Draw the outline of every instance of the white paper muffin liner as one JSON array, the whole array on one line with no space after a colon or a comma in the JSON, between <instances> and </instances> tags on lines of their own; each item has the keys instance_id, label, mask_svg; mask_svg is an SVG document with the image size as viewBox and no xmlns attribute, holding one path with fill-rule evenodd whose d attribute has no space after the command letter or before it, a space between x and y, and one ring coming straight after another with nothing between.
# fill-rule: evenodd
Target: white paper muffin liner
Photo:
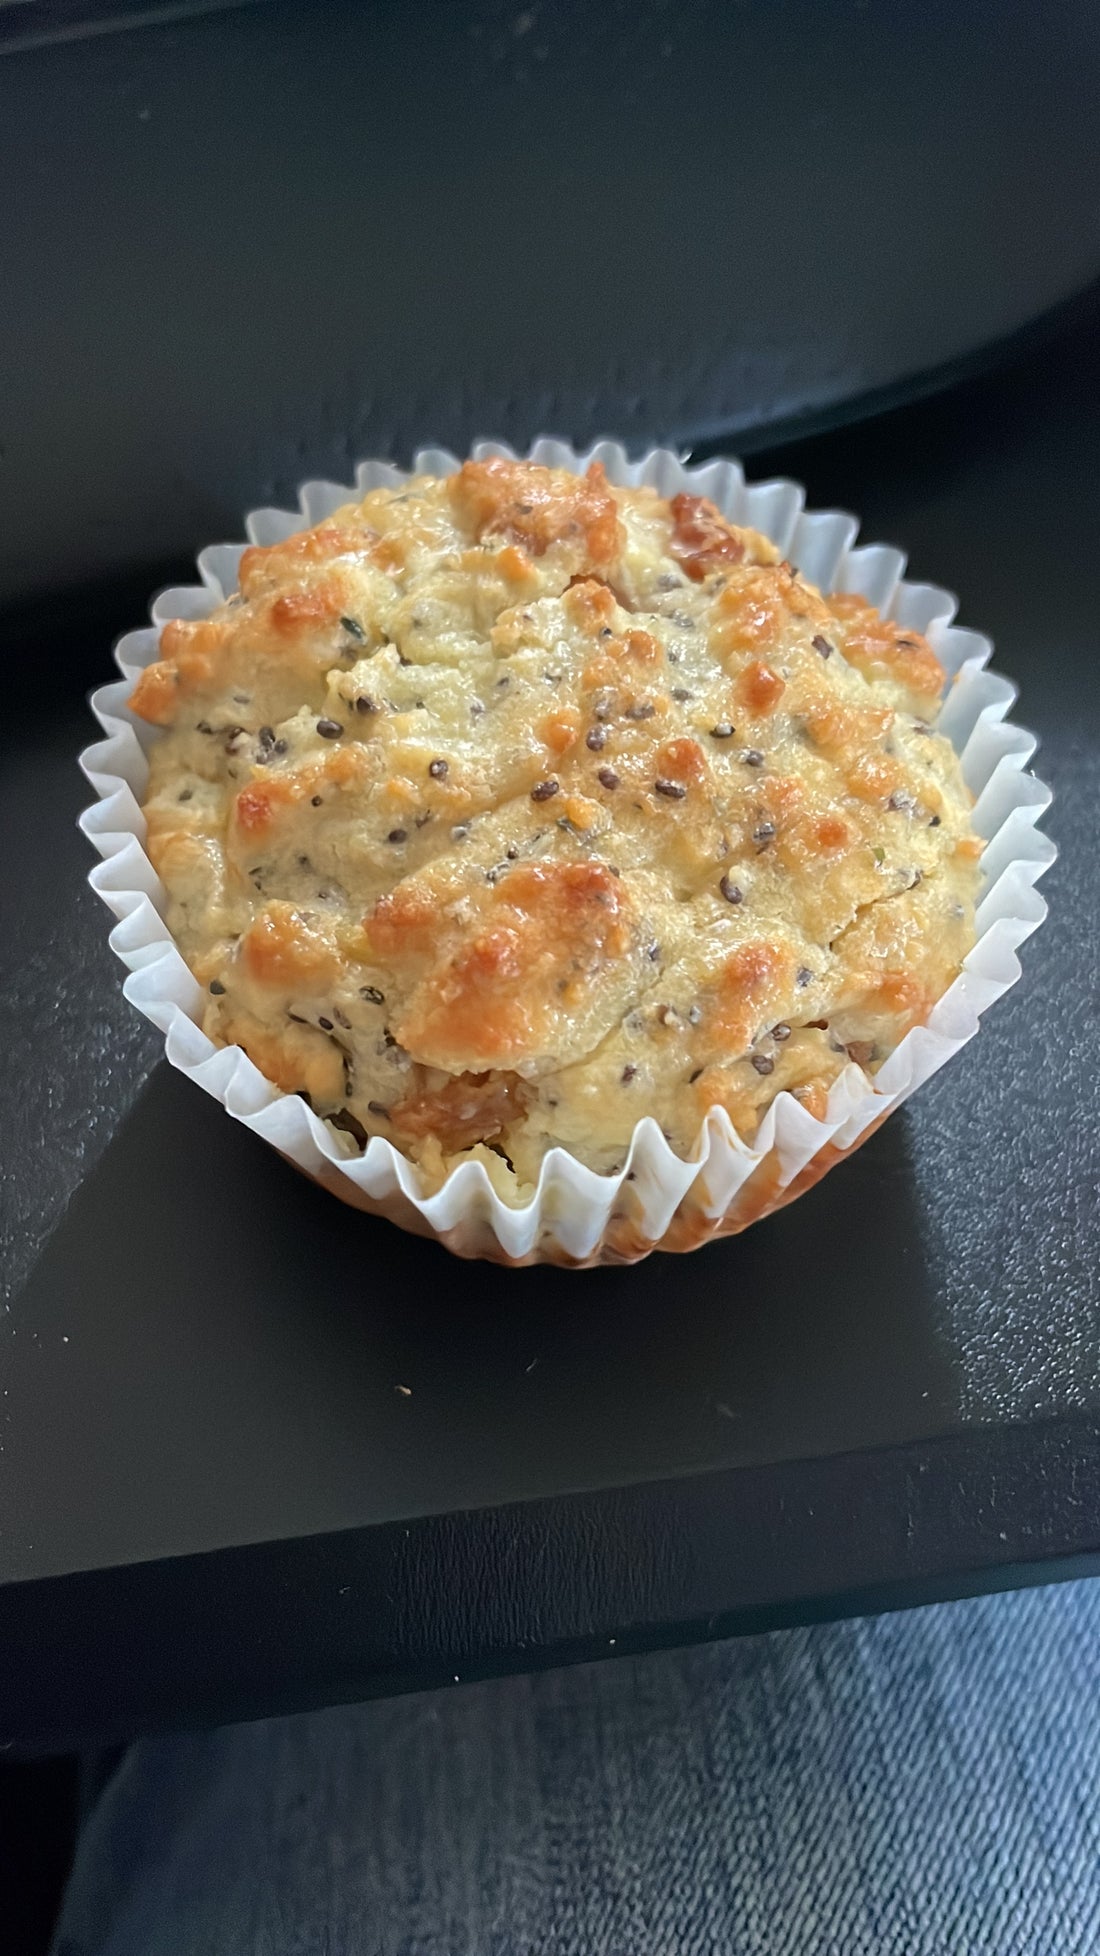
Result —
<instances>
[{"instance_id":1,"label":"white paper muffin liner","mask_svg":"<svg viewBox=\"0 0 1100 1956\"><path fill-rule=\"evenodd\" d=\"M235 588L244 543L211 545L197 559L202 584L167 590L152 604L152 625L124 636L114 653L124 678L97 690L90 703L106 735L80 757L99 799L81 817L81 827L102 858L88 879L118 920L108 942L129 970L123 993L164 1033L167 1059L297 1167L347 1201L441 1240L457 1253L519 1264L547 1261L577 1266L637 1259L656 1247L683 1249L742 1227L809 1187L978 1032L981 1013L1020 977L1017 947L1043 922L1047 907L1033 886L1055 858L1055 846L1035 825L1052 796L1026 768L1036 738L1007 720L1016 689L988 668L993 646L987 638L953 624L957 601L942 588L903 581L904 555L890 546L855 546L858 521L844 512L806 512L802 488L785 479L747 485L737 462L723 459L692 468L662 449L631 463L620 444L603 440L581 456L564 442L543 437L529 451L532 460L580 472L600 460L613 484L651 484L668 497L684 489L710 497L731 521L759 528L822 591L855 591L928 638L949 676L937 726L954 744L975 803L973 824L985 841L975 947L924 1025L909 1032L872 1081L853 1063L833 1085L824 1120L813 1118L787 1091L777 1095L751 1146L737 1135L723 1109L711 1109L688 1159L676 1155L651 1117L639 1121L622 1171L600 1176L559 1148L547 1153L531 1199L515 1206L500 1198L479 1161L464 1162L432 1193L417 1168L385 1138L372 1138L361 1155L304 1103L270 1084L240 1048L216 1046L199 1027L205 997L162 921L167 895L144 850L146 753L160 732L131 714L126 703L137 674L156 654L161 626L171 618L204 616ZM355 489L322 481L302 486L299 510L257 509L245 521L249 541L266 545L317 522L357 494L406 481L409 474L383 461L366 461L357 470ZM448 451L427 448L415 456L414 471L447 475L460 465ZM503 443L481 442L473 456L514 454Z\"/></svg>"}]
</instances>

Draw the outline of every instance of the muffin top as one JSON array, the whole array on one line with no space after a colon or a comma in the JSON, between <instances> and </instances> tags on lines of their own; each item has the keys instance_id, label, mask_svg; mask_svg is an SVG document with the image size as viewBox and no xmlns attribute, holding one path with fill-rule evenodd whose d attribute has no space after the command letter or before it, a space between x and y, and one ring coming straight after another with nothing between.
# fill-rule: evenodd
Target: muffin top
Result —
<instances>
[{"instance_id":1,"label":"muffin top","mask_svg":"<svg viewBox=\"0 0 1100 1956\"><path fill-rule=\"evenodd\" d=\"M784 1088L821 1117L832 1081L852 1061L871 1075L949 986L972 942L979 845L953 748L931 729L945 676L928 642L851 595L821 596L758 532L730 525L706 499L610 486L597 463L584 475L492 458L371 494L281 543L243 552L239 591L204 619L171 621L131 696L133 711L166 730L152 746L145 810L148 852L168 892L167 924L208 996L204 1027L216 1041L238 1043L277 1087L302 1094L356 1146L384 1134L436 1181L473 1154L514 1200L556 1144L599 1171L621 1167L637 1120L651 1114L679 1152L690 1152L707 1109L719 1104L746 1139Z\"/></svg>"}]
</instances>

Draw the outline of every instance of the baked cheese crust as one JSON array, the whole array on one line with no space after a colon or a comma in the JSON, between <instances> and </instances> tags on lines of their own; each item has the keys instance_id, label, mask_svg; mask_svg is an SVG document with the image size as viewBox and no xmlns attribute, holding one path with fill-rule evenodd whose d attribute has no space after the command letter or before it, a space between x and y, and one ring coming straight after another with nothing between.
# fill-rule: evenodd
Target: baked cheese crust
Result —
<instances>
[{"instance_id":1,"label":"baked cheese crust","mask_svg":"<svg viewBox=\"0 0 1100 1956\"><path fill-rule=\"evenodd\" d=\"M621 1167L637 1120L652 1115L677 1151L690 1153L707 1109L719 1104L747 1140L782 1089L822 1116L830 1084L851 1060L872 1074L950 985L973 941L979 849L955 752L933 728L945 676L928 642L852 596L822 596L759 533L730 525L704 498L611 487L597 463L584 476L496 458L371 494L283 543L244 551L238 592L206 619L169 623L131 698L134 711L165 730L152 747L145 810L148 852L168 892L167 924L208 997L204 1029L218 1042L239 1044L278 1088L303 1095L357 1145L384 1134L437 1184L462 1159L483 1159L500 1193L519 1200L554 1144L601 1172Z\"/></svg>"}]
</instances>

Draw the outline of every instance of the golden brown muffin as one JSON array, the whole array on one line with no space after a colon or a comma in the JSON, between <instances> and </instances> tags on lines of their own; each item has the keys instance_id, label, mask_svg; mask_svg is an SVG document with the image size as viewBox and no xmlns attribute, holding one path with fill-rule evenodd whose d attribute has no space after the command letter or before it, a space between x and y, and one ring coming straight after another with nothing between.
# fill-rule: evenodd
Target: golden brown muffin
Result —
<instances>
[{"instance_id":1,"label":"golden brown muffin","mask_svg":"<svg viewBox=\"0 0 1100 1956\"><path fill-rule=\"evenodd\" d=\"M599 464L584 476L496 458L371 494L283 543L244 551L238 592L205 620L170 622L132 697L133 710L166 730L152 748L147 800L148 851L168 891L167 923L209 998L204 1024L213 1039L241 1044L264 1074L355 1138L384 1134L437 1182L464 1157L484 1159L499 1190L517 1200L554 1144L600 1171L621 1166L637 1120L652 1115L679 1152L690 1152L707 1109L720 1104L746 1139L784 1088L821 1116L831 1082L851 1060L871 1074L951 984L971 943L979 850L955 753L931 728L945 676L927 642L852 596L822 597L757 532L733 527L703 498L610 487Z\"/></svg>"}]
</instances>

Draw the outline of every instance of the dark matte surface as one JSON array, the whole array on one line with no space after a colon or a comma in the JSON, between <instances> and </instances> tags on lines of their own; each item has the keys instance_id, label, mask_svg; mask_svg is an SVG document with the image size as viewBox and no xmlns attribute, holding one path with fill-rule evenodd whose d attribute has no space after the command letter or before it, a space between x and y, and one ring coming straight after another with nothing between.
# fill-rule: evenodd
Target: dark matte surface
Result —
<instances>
[{"instance_id":1,"label":"dark matte surface","mask_svg":"<svg viewBox=\"0 0 1100 1956\"><path fill-rule=\"evenodd\" d=\"M1100 273L1100 208L1094 190L1100 43L1091 1L882 0L633 0L620 6L580 0L430 0L385 8L346 0L273 2L0 55L0 180L10 189L0 233L0 603L192 551L237 526L242 509L287 496L309 474L344 476L356 457L497 432L525 442L546 429L582 438L613 431L637 443L755 438L775 423L820 416L960 360L1069 296ZM17 36L94 8L8 7L3 22Z\"/></svg>"},{"instance_id":2,"label":"dark matte surface","mask_svg":"<svg viewBox=\"0 0 1100 1956\"><path fill-rule=\"evenodd\" d=\"M102 940L109 920L81 886L90 857L70 821L82 797L71 754L87 728L75 697L6 716L17 765L4 771L15 845L4 855L9 1065L14 1071L4 1191L17 1210L8 1241L25 1270L0 1333L0 1741L45 1744L162 1721L257 1712L586 1654L945 1594L1092 1567L1100 1555L1100 1131L1095 1074L1100 700L1095 684L1098 336L1091 325L1050 355L945 397L768 458L808 482L811 500L861 509L867 535L907 542L913 571L963 590L962 620L993 632L1058 795L1050 825L1063 854L1044 884L1053 915L1024 953L1025 976L973 1045L862 1151L789 1211L694 1256L581 1275L469 1265L340 1206L300 1179L155 1057L156 1041L122 1003ZM74 694L104 662L100 644L74 640L69 656Z\"/></svg>"}]
</instances>

